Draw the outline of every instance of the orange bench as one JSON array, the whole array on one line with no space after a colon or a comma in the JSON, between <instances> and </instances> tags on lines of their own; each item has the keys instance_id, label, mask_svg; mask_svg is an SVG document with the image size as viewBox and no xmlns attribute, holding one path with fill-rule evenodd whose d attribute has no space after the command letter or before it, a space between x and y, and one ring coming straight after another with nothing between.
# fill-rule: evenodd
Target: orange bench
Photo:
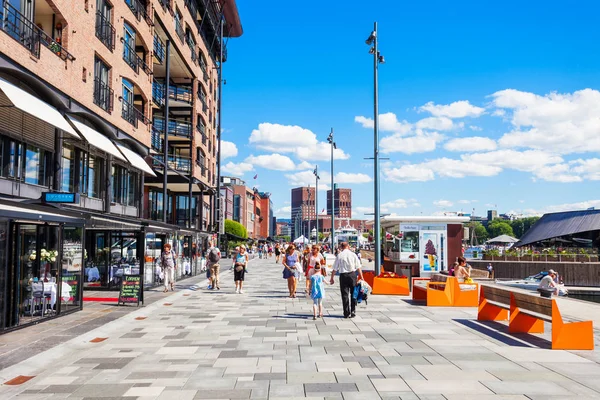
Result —
<instances>
[{"instance_id":1,"label":"orange bench","mask_svg":"<svg viewBox=\"0 0 600 400\"><path fill-rule=\"evenodd\" d=\"M478 307L479 287L479 283L460 283L455 277L438 274L434 274L428 283L426 293L428 306L457 307Z\"/></svg>"},{"instance_id":2,"label":"orange bench","mask_svg":"<svg viewBox=\"0 0 600 400\"><path fill-rule=\"evenodd\" d=\"M372 290L372 294L400 295L410 295L410 291L407 277L396 278L392 278L374 277L373 282Z\"/></svg>"},{"instance_id":3,"label":"orange bench","mask_svg":"<svg viewBox=\"0 0 600 400\"><path fill-rule=\"evenodd\" d=\"M427 282L430 281L430 278L413 277L411 282L412 292L412 301L427 301Z\"/></svg>"},{"instance_id":4,"label":"orange bench","mask_svg":"<svg viewBox=\"0 0 600 400\"><path fill-rule=\"evenodd\" d=\"M528 294L490 286L482 286L478 314L478 320L504 320L509 319L508 332L513 333L544 333L544 327L543 320L552 323L552 349L573 350L594 350L594 342L593 321L585 321L565 323L562 318L555 299L550 299Z\"/></svg>"}]
</instances>

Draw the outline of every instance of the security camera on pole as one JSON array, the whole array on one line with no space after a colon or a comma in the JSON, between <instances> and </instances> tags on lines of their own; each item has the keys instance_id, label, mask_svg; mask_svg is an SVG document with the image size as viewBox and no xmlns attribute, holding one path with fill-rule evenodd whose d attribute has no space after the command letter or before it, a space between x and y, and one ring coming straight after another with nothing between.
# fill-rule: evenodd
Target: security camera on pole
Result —
<instances>
[{"instance_id":1,"label":"security camera on pole","mask_svg":"<svg viewBox=\"0 0 600 400\"><path fill-rule=\"evenodd\" d=\"M382 262L381 255L381 243L380 212L379 195L380 191L379 174L379 150L378 127L379 122L378 113L378 65L385 62L384 58L378 50L377 22L374 22L374 29L366 41L366 44L370 46L369 54L373 54L374 82L374 154L373 158L374 164L374 225L373 230L375 242L375 249L374 253L375 265L375 275L379 275L381 271L381 266Z\"/></svg>"}]
</instances>

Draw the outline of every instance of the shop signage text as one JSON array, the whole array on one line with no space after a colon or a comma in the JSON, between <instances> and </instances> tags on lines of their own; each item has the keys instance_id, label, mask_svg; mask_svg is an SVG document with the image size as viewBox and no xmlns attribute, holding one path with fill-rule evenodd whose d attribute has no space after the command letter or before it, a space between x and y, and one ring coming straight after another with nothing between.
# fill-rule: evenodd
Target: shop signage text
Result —
<instances>
[{"instance_id":1,"label":"shop signage text","mask_svg":"<svg viewBox=\"0 0 600 400\"><path fill-rule=\"evenodd\" d=\"M121 281L121 285L118 302L119 305L129 303L129 304L133 303L139 305L142 287L141 275L125 275Z\"/></svg>"},{"instance_id":2,"label":"shop signage text","mask_svg":"<svg viewBox=\"0 0 600 400\"><path fill-rule=\"evenodd\" d=\"M68 193L50 192L46 192L42 194L42 201L45 203L61 203L78 204L80 200L79 193Z\"/></svg>"}]
</instances>

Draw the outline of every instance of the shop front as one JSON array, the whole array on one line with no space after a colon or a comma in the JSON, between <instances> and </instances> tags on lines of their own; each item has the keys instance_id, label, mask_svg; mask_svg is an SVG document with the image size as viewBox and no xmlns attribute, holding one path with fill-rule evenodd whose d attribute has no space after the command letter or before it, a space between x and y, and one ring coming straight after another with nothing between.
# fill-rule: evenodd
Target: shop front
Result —
<instances>
[{"instance_id":1,"label":"shop front","mask_svg":"<svg viewBox=\"0 0 600 400\"><path fill-rule=\"evenodd\" d=\"M82 308L82 283L84 259L86 255L82 245L84 237L84 221L73 214L67 214L49 207L11 204L3 202L0 205L2 212L0 219L0 287L2 291L0 298L0 327L4 331L40 322L44 319L56 317Z\"/></svg>"},{"instance_id":2,"label":"shop front","mask_svg":"<svg viewBox=\"0 0 600 400\"><path fill-rule=\"evenodd\" d=\"M404 275L411 276L429 277L434 273L446 270L452 265L461 254L463 224L469 221L469 217L445 216L409 216L405 217L397 216L388 216L381 219L381 226L385 229L386 237L384 252L387 257L384 267L388 270Z\"/></svg>"}]
</instances>

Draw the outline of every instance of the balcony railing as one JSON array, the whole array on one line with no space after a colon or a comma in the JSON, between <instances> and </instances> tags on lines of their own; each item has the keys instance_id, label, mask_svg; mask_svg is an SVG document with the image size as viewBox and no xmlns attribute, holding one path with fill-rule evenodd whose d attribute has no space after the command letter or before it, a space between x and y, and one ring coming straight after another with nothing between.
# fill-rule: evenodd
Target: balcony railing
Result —
<instances>
[{"instance_id":1,"label":"balcony railing","mask_svg":"<svg viewBox=\"0 0 600 400\"><path fill-rule=\"evenodd\" d=\"M115 48L115 28L110 22L101 12L96 12L96 36L109 50L113 51Z\"/></svg>"},{"instance_id":2,"label":"balcony railing","mask_svg":"<svg viewBox=\"0 0 600 400\"><path fill-rule=\"evenodd\" d=\"M161 107L164 106L165 102L165 85L155 79L153 80L152 89L152 99L155 104Z\"/></svg>"},{"instance_id":3,"label":"balcony railing","mask_svg":"<svg viewBox=\"0 0 600 400\"><path fill-rule=\"evenodd\" d=\"M65 60L75 61L75 57L68 52L55 40L22 14L7 1L0 0L0 30L5 31L8 35L12 37L28 50L36 58L40 59L40 45L45 46L62 59Z\"/></svg>"},{"instance_id":4,"label":"balcony railing","mask_svg":"<svg viewBox=\"0 0 600 400\"><path fill-rule=\"evenodd\" d=\"M185 41L184 38L184 31L182 27L181 22L178 18L175 18L175 30L178 36L182 43Z\"/></svg>"},{"instance_id":5,"label":"balcony railing","mask_svg":"<svg viewBox=\"0 0 600 400\"><path fill-rule=\"evenodd\" d=\"M113 109L113 105L114 91L104 82L97 78L94 81L94 88L93 99L94 103L106 111L110 113Z\"/></svg>"},{"instance_id":6,"label":"balcony railing","mask_svg":"<svg viewBox=\"0 0 600 400\"><path fill-rule=\"evenodd\" d=\"M139 72L140 66L144 72L149 76L152 72L151 70L142 57L140 57L130 45L124 42L123 58L137 74Z\"/></svg>"},{"instance_id":7,"label":"balcony railing","mask_svg":"<svg viewBox=\"0 0 600 400\"><path fill-rule=\"evenodd\" d=\"M205 83L208 82L209 78L207 71L207 68L206 63L203 57L201 57L200 60L200 65L203 75L203 79Z\"/></svg>"},{"instance_id":8,"label":"balcony railing","mask_svg":"<svg viewBox=\"0 0 600 400\"><path fill-rule=\"evenodd\" d=\"M169 98L178 101L185 102L191 105L193 100L192 89L190 86L178 85L169 85Z\"/></svg>"},{"instance_id":9,"label":"balcony railing","mask_svg":"<svg viewBox=\"0 0 600 400\"><path fill-rule=\"evenodd\" d=\"M196 50L196 44L192 39L190 36L186 36L186 42L189 48L190 48L192 61L196 64L198 63L198 58Z\"/></svg>"},{"instance_id":10,"label":"balcony railing","mask_svg":"<svg viewBox=\"0 0 600 400\"><path fill-rule=\"evenodd\" d=\"M198 17L198 10L196 0L185 0L185 5L188 9L194 21L196 21Z\"/></svg>"},{"instance_id":11,"label":"balcony railing","mask_svg":"<svg viewBox=\"0 0 600 400\"><path fill-rule=\"evenodd\" d=\"M151 123L151 121L145 116L144 112L134 107L134 113L137 120L142 122L145 125L147 125Z\"/></svg>"},{"instance_id":12,"label":"balcony railing","mask_svg":"<svg viewBox=\"0 0 600 400\"><path fill-rule=\"evenodd\" d=\"M132 125L137 128L138 126L138 119L135 112L136 111L133 105L133 104L123 101L122 104L122 118L124 119Z\"/></svg>"},{"instance_id":13,"label":"balcony railing","mask_svg":"<svg viewBox=\"0 0 600 400\"><path fill-rule=\"evenodd\" d=\"M188 122L175 119L169 119L168 130L168 135L178 136L187 138L191 138L192 132L192 125ZM154 126L159 132L164 133L164 118L160 117L154 117L153 122Z\"/></svg>"},{"instance_id":14,"label":"balcony railing","mask_svg":"<svg viewBox=\"0 0 600 400\"><path fill-rule=\"evenodd\" d=\"M169 155L167 159L168 160L167 165L169 169L181 172L188 173L191 171L191 157L185 157L179 156ZM162 168L162 163L164 159L163 155L156 155L154 163L155 168Z\"/></svg>"},{"instance_id":15,"label":"balcony railing","mask_svg":"<svg viewBox=\"0 0 600 400\"><path fill-rule=\"evenodd\" d=\"M207 97L205 93L201 91L198 92L198 97L202 105L202 111L205 112L208 110L207 99Z\"/></svg>"},{"instance_id":16,"label":"balcony railing","mask_svg":"<svg viewBox=\"0 0 600 400\"><path fill-rule=\"evenodd\" d=\"M196 127L197 130L200 134L202 138L202 144L206 145L207 141L206 129L204 125L202 124L198 124Z\"/></svg>"},{"instance_id":17,"label":"balcony railing","mask_svg":"<svg viewBox=\"0 0 600 400\"><path fill-rule=\"evenodd\" d=\"M138 21L141 21L142 18L144 18L148 25L153 26L152 17L148 14L147 9L147 5L142 2L143 1L137 0L124 0L127 5L133 13Z\"/></svg>"},{"instance_id":18,"label":"balcony railing","mask_svg":"<svg viewBox=\"0 0 600 400\"><path fill-rule=\"evenodd\" d=\"M171 7L170 0L159 0L160 3L162 7L165 11L169 11L173 16L173 11Z\"/></svg>"},{"instance_id":19,"label":"balcony railing","mask_svg":"<svg viewBox=\"0 0 600 400\"><path fill-rule=\"evenodd\" d=\"M161 131L156 128L157 127L153 125L151 135L151 144L152 148L158 152L162 152L163 150L164 142Z\"/></svg>"},{"instance_id":20,"label":"balcony railing","mask_svg":"<svg viewBox=\"0 0 600 400\"><path fill-rule=\"evenodd\" d=\"M165 55L165 44L155 32L153 42L154 56L161 65L164 61Z\"/></svg>"}]
</instances>

